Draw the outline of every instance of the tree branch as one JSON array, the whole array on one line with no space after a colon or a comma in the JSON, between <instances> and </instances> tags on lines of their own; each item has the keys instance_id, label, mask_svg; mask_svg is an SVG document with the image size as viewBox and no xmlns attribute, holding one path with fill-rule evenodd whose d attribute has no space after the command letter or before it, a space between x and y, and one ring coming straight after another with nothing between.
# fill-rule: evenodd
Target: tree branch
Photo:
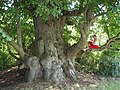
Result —
<instances>
[{"instance_id":1,"label":"tree branch","mask_svg":"<svg viewBox=\"0 0 120 90\"><path fill-rule=\"evenodd\" d=\"M86 21L82 26L81 24L80 30L81 36L78 43L70 47L68 51L68 55L73 56L71 55L75 56L78 54L76 53L78 53L84 48L88 35L88 31L90 28L90 26L91 22L89 21L92 15L91 10L88 8L86 12L86 15L85 19L86 17Z\"/></svg>"},{"instance_id":2,"label":"tree branch","mask_svg":"<svg viewBox=\"0 0 120 90\"><path fill-rule=\"evenodd\" d=\"M16 18L17 16L16 20L17 26L17 41L18 45L22 47L22 39L21 28L21 24L19 14L18 4L17 6L18 3L17 0L14 0L14 5L16 13Z\"/></svg>"},{"instance_id":3,"label":"tree branch","mask_svg":"<svg viewBox=\"0 0 120 90\"><path fill-rule=\"evenodd\" d=\"M103 49L110 46L111 44L112 43L118 40L120 40L120 39L118 39L120 36L120 31L117 35L109 39L104 45L99 48L102 49Z\"/></svg>"},{"instance_id":4,"label":"tree branch","mask_svg":"<svg viewBox=\"0 0 120 90\"><path fill-rule=\"evenodd\" d=\"M64 17L65 16L80 16L83 11L84 10L76 10L70 11L64 10L62 12Z\"/></svg>"},{"instance_id":5,"label":"tree branch","mask_svg":"<svg viewBox=\"0 0 120 90\"><path fill-rule=\"evenodd\" d=\"M108 40L107 41L106 43L97 49L90 49L86 50L87 52L92 50L96 51L100 51L108 48L110 49L115 49L113 48L111 46L111 44L117 41L120 41L120 32L115 36L113 37ZM114 50L120 50L120 48L118 48Z\"/></svg>"},{"instance_id":6,"label":"tree branch","mask_svg":"<svg viewBox=\"0 0 120 90\"><path fill-rule=\"evenodd\" d=\"M25 52L24 52L23 48L18 45L18 44L13 41L9 41L9 44L15 48L15 49L19 54L22 60L23 59L24 59Z\"/></svg>"},{"instance_id":7,"label":"tree branch","mask_svg":"<svg viewBox=\"0 0 120 90\"><path fill-rule=\"evenodd\" d=\"M87 13L89 5L89 0L87 0L87 1L84 12L85 20L85 22L88 21L87 18Z\"/></svg>"},{"instance_id":8,"label":"tree branch","mask_svg":"<svg viewBox=\"0 0 120 90\"><path fill-rule=\"evenodd\" d=\"M20 46L15 42L11 39L9 40L7 40L10 45L14 47L13 48L19 53L21 59L25 59L24 58L25 53L22 47ZM6 34L5 37L8 36L9 36L7 32L6 31L6 30L1 31L4 32Z\"/></svg>"},{"instance_id":9,"label":"tree branch","mask_svg":"<svg viewBox=\"0 0 120 90\"><path fill-rule=\"evenodd\" d=\"M9 37L12 39L9 40L7 40L10 45L17 51L20 56L21 59L24 59L24 55L27 53L25 53L23 48L15 42L14 42L11 37ZM6 31L9 31L5 29L7 29L5 26L3 32L5 32L6 36L10 36L9 34L10 33Z\"/></svg>"}]
</instances>

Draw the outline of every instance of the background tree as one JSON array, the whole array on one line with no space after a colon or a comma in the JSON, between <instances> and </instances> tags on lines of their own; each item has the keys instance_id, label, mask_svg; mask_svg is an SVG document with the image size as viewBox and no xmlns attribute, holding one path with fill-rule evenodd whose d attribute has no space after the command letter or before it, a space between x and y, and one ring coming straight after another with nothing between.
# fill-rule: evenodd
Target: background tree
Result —
<instances>
[{"instance_id":1,"label":"background tree","mask_svg":"<svg viewBox=\"0 0 120 90\"><path fill-rule=\"evenodd\" d=\"M1 36L5 38L12 47L18 52L19 56L12 52L12 56L16 57L22 64L22 66L26 66L31 70L27 73L26 73L28 77L28 81L29 81L42 77L47 81L50 81L55 83L59 83L63 81L64 81L65 77L69 76L75 79L77 78L76 76L76 72L74 67L74 63L78 53L83 52L83 48L87 45L86 44L90 31L90 27L93 23L94 22L99 21L100 24L104 22L104 32L107 32L109 40L99 49L103 49L106 48L110 46L112 42L118 41L120 38L119 26L118 22L120 21L115 21L116 18L119 19L119 8L120 2L116 0L105 0L107 1L101 0L61 0L33 0L13 0L15 1L9 0L4 0L0 2L1 6L0 8L1 16L0 18L1 22ZM74 38L76 39L76 43L71 44L73 45L68 45L65 40L68 32L66 30L65 26L70 24L74 26L78 33L78 37ZM108 25L113 24L108 21L112 19L112 20L116 22L112 23L116 25L115 29L115 36L110 35L111 30L112 26L109 27ZM101 19L99 20L99 15Z\"/></svg>"}]
</instances>

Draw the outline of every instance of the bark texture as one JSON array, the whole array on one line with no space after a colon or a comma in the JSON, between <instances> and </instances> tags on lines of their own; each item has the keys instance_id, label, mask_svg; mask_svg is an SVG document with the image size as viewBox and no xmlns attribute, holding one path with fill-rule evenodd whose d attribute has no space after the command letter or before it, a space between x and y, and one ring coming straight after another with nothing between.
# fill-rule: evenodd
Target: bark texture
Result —
<instances>
[{"instance_id":1,"label":"bark texture","mask_svg":"<svg viewBox=\"0 0 120 90\"><path fill-rule=\"evenodd\" d=\"M60 83L65 80L65 76L69 76L75 79L77 79L75 72L76 72L74 66L74 61L78 52L83 49L87 38L89 28L90 28L91 10L89 9L87 9L85 13L86 18L85 22L81 27L81 37L79 41L76 45L74 45L68 49L66 48L65 43L63 39L64 27L66 19L66 17L60 17L57 19L52 17L51 16L49 20L45 22L41 20L42 19L38 16L39 17L34 16L33 18L35 29L35 34L36 38L34 47L36 47L37 51L35 55L37 56L39 60L39 64L42 66L43 70L43 76L45 80L51 82L56 83Z\"/></svg>"},{"instance_id":2,"label":"bark texture","mask_svg":"<svg viewBox=\"0 0 120 90\"><path fill-rule=\"evenodd\" d=\"M20 69L24 68L28 68L26 69L25 78L26 83L27 82L35 80L39 78L41 78L42 74L42 68L37 57L36 56L32 56L30 57L26 56L25 58L27 58L23 60L26 60L24 62L20 67Z\"/></svg>"},{"instance_id":3,"label":"bark texture","mask_svg":"<svg viewBox=\"0 0 120 90\"><path fill-rule=\"evenodd\" d=\"M57 83L59 83L63 81L64 79L63 69L62 68L63 62L65 62L65 51L64 42L62 37L64 24L65 24L65 19L66 18L62 17L58 19L54 19L56 18L52 19L52 18L46 22L44 22L39 18L41 17L34 17L33 20L34 20L34 24L36 29L36 42L35 44L38 49L38 55L41 66L42 64L43 70L43 75L44 79L45 79L50 82Z\"/></svg>"},{"instance_id":4,"label":"bark texture","mask_svg":"<svg viewBox=\"0 0 120 90\"><path fill-rule=\"evenodd\" d=\"M26 63L29 68L29 72L25 74L29 74L26 76L28 76L27 81L32 81L36 79L41 77L42 75L42 68L39 63L39 61L37 57L33 56L34 57L29 57L26 62Z\"/></svg>"},{"instance_id":5,"label":"bark texture","mask_svg":"<svg viewBox=\"0 0 120 90\"><path fill-rule=\"evenodd\" d=\"M67 49L65 45L65 43L63 39L64 27L66 19L66 17L60 17L57 19L52 17L47 21L46 22L42 20L41 19L39 16L34 16L33 18L35 29L35 42L32 48L31 49L30 53L33 52L35 53L29 54L36 57L31 57L28 59L27 59L26 63L30 70L28 73L28 81L31 81L42 76L46 81L56 83L58 84L65 80L65 76L73 77L71 78L77 79L74 66L74 61L78 52L83 49L87 38L89 27L90 29L90 23L89 21L91 17L91 12L88 8L85 13L86 17L86 21L85 22L81 27L81 37L78 43ZM42 70L41 68L42 66ZM40 76L39 74L40 72Z\"/></svg>"}]
</instances>

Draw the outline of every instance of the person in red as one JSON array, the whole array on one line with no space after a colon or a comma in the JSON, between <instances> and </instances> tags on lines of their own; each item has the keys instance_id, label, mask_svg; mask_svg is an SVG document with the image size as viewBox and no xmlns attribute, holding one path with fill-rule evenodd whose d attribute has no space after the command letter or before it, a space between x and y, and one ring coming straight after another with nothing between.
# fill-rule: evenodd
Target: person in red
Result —
<instances>
[{"instance_id":1,"label":"person in red","mask_svg":"<svg viewBox=\"0 0 120 90\"><path fill-rule=\"evenodd\" d=\"M89 49L95 49L99 48L99 43L97 39L97 36L95 35L93 35L93 40L89 41L88 43L89 47L88 45Z\"/></svg>"}]
</instances>

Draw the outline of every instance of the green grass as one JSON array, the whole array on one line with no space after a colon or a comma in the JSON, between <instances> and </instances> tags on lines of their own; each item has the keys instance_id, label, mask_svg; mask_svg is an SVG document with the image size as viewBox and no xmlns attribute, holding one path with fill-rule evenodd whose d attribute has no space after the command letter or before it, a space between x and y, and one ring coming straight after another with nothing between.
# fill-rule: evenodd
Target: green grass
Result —
<instances>
[{"instance_id":1,"label":"green grass","mask_svg":"<svg viewBox=\"0 0 120 90\"><path fill-rule=\"evenodd\" d=\"M97 88L97 90L120 90L120 80L109 80L107 81L102 81L101 83Z\"/></svg>"}]
</instances>

